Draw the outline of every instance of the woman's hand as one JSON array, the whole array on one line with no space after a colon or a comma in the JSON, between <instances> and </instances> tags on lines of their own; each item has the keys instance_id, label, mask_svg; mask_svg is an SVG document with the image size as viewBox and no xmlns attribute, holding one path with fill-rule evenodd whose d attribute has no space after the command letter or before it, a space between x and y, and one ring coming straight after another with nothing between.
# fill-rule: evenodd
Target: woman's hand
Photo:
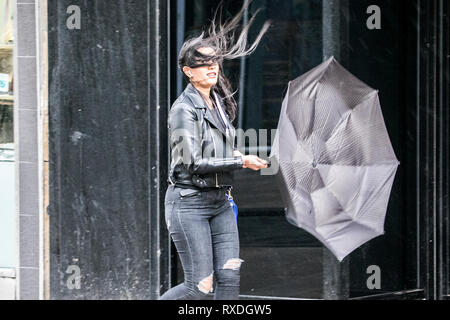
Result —
<instances>
[{"instance_id":1,"label":"woman's hand","mask_svg":"<svg viewBox=\"0 0 450 320\"><path fill-rule=\"evenodd\" d=\"M268 162L254 155L245 155L247 156L243 156L244 163L243 168L248 168L256 171L268 167Z\"/></svg>"},{"instance_id":2,"label":"woman's hand","mask_svg":"<svg viewBox=\"0 0 450 320\"><path fill-rule=\"evenodd\" d=\"M268 167L268 162L254 155L244 155L240 152L236 150L234 152L234 156L240 156L243 158L244 162L243 168L248 168L256 171Z\"/></svg>"}]
</instances>

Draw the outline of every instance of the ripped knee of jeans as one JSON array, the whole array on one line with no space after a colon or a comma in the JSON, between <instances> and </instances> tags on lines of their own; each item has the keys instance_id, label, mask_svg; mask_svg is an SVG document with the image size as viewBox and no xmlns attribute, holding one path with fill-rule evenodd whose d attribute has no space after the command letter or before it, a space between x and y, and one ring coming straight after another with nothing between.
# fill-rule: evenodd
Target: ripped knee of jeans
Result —
<instances>
[{"instance_id":1,"label":"ripped knee of jeans","mask_svg":"<svg viewBox=\"0 0 450 320\"><path fill-rule=\"evenodd\" d=\"M225 269L235 270L239 270L241 266L242 262L244 262L244 260L238 258L234 258L226 261L222 268Z\"/></svg>"},{"instance_id":2,"label":"ripped knee of jeans","mask_svg":"<svg viewBox=\"0 0 450 320\"><path fill-rule=\"evenodd\" d=\"M212 291L213 283L213 273L210 274L210 275L203 279L198 283L197 287L202 293L207 294Z\"/></svg>"}]
</instances>

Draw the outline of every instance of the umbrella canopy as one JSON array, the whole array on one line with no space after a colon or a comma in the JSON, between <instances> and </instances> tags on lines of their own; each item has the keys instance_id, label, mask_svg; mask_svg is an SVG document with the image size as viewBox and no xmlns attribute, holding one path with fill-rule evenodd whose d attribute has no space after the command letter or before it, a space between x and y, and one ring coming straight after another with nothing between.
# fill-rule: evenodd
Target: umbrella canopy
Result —
<instances>
[{"instance_id":1,"label":"umbrella canopy","mask_svg":"<svg viewBox=\"0 0 450 320\"><path fill-rule=\"evenodd\" d=\"M304 229L313 235L332 251L340 262L355 249L371 239L384 233L384 222L390 193L399 162L396 157L387 132L380 106L378 92L365 84L344 68L332 57L309 72L289 82L288 90L284 98L277 131L270 156L272 162L277 162L277 179L286 209L286 218L293 224Z\"/></svg>"}]
</instances>

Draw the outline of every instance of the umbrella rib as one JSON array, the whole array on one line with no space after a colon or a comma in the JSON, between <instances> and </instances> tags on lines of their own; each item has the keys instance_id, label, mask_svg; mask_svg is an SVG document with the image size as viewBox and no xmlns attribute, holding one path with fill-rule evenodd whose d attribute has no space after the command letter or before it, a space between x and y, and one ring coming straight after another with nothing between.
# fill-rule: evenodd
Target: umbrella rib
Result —
<instances>
[{"instance_id":1,"label":"umbrella rib","mask_svg":"<svg viewBox=\"0 0 450 320\"><path fill-rule=\"evenodd\" d=\"M344 135L342 135L340 141L339 148L336 150L335 155L333 160L333 164L336 161L337 157L338 154L341 149L344 137ZM346 123L344 130L347 128L349 120L351 113L349 113L348 117L345 119L347 120Z\"/></svg>"},{"instance_id":2,"label":"umbrella rib","mask_svg":"<svg viewBox=\"0 0 450 320\"><path fill-rule=\"evenodd\" d=\"M323 132L325 128L326 123L327 124L329 117L331 113L331 108L329 108L328 111L327 116L323 125L322 126L321 131L319 137L319 138L322 137ZM316 155L313 154L314 158L315 161L316 159ZM315 107L314 108L315 110Z\"/></svg>"},{"instance_id":3,"label":"umbrella rib","mask_svg":"<svg viewBox=\"0 0 450 320\"><path fill-rule=\"evenodd\" d=\"M362 207L360 211L355 218L355 220L362 216L363 212L369 208L369 205L372 205L375 200L373 200L377 197L373 196L362 206ZM390 171L384 178L384 182L372 193L375 194L376 194L383 188L388 184L389 178L393 173Z\"/></svg>"},{"instance_id":4,"label":"umbrella rib","mask_svg":"<svg viewBox=\"0 0 450 320\"><path fill-rule=\"evenodd\" d=\"M374 90L363 97L361 101L356 105L354 107L352 110L353 110L366 103L366 101L367 101L373 97L370 97L378 92L375 90ZM341 151L343 140L345 135L342 135L341 139L340 140L339 148L336 150L333 162L335 162L340 151ZM347 127L352 113L351 110L348 115L345 119L346 121L346 125L344 129L344 131ZM329 141L329 139L334 135L333 133L327 141ZM375 124L371 125L373 126L377 125ZM337 133L337 130L334 132ZM338 127L340 124L337 125L337 126ZM370 107L373 108L373 106Z\"/></svg>"},{"instance_id":5,"label":"umbrella rib","mask_svg":"<svg viewBox=\"0 0 450 320\"><path fill-rule=\"evenodd\" d=\"M325 142L327 142L332 138L338 133L338 130L342 123L346 121L347 120L349 116L348 116L343 119L342 116L340 122L336 125L329 137Z\"/></svg>"},{"instance_id":6,"label":"umbrella rib","mask_svg":"<svg viewBox=\"0 0 450 320\"><path fill-rule=\"evenodd\" d=\"M377 234L379 235L382 233L378 230L375 230L375 229L371 227L361 223L359 221L353 220L355 221L350 221L346 226L327 235L327 241L328 241L333 237L339 232L346 227L347 227L352 224L357 224L372 231Z\"/></svg>"}]
</instances>

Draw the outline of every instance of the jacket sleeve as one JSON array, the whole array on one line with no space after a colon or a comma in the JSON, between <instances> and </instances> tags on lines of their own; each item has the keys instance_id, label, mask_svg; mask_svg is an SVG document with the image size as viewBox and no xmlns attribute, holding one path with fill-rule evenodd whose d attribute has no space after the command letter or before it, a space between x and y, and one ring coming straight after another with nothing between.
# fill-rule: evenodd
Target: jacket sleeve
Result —
<instances>
[{"instance_id":1,"label":"jacket sleeve","mask_svg":"<svg viewBox=\"0 0 450 320\"><path fill-rule=\"evenodd\" d=\"M243 160L240 156L229 158L203 157L202 150L202 126L197 117L197 113L187 104L180 103L173 106L169 113L169 117L168 121L169 125L170 142L173 149L172 154L177 160L176 165L182 164L186 166L189 171L193 174L198 174L217 173L239 169L243 167Z\"/></svg>"}]
</instances>

